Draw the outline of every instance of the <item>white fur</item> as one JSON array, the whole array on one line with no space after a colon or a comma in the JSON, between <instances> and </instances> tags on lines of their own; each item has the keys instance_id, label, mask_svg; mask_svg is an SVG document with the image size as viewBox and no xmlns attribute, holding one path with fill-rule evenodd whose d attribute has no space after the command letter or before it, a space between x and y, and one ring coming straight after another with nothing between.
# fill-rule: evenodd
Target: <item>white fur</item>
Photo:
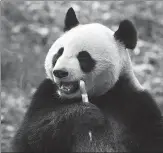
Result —
<instances>
[{"instance_id":1,"label":"white fur","mask_svg":"<svg viewBox=\"0 0 163 153\"><path fill-rule=\"evenodd\" d=\"M45 66L46 72L48 77L53 80L52 71L55 69L66 69L70 75L64 79L61 80L65 81L71 81L80 80L80 79L84 80L86 84L86 88L89 96L98 96L106 92L115 85L118 79L121 74L121 70L129 63L130 65L130 59L126 55L127 52L122 44L116 41L114 37L114 32L108 28L100 24L94 23L92 24L80 25L63 34L52 46L49 51L45 60ZM83 73L81 69L78 61L77 56L80 51L85 51L89 52L93 59L96 59L96 63L94 71L87 74ZM52 58L58 51L62 47L64 47L64 51L61 57L58 59L54 68L52 66ZM79 90L77 93L69 95L60 94L61 97L71 98L80 96ZM53 78L56 83L60 81L58 78Z\"/></svg>"}]
</instances>

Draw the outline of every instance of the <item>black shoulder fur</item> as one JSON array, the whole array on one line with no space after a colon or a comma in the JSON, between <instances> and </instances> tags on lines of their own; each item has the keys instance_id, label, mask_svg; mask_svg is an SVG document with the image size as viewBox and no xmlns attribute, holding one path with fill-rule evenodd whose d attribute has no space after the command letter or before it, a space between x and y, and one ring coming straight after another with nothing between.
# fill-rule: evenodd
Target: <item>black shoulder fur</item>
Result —
<instances>
[{"instance_id":1,"label":"black shoulder fur","mask_svg":"<svg viewBox=\"0 0 163 153\"><path fill-rule=\"evenodd\" d=\"M55 84L53 84L51 80L47 79L43 81L34 95L30 106L25 116L24 120L13 141L13 150L17 152L81 152L104 152L115 151L119 152L126 151L163 151L163 124L160 111L151 96L145 91L135 91L125 78L121 78L113 89L101 97L90 99L90 104L84 104L81 99L69 100L63 100L57 96ZM90 131L92 135L92 139L90 136Z\"/></svg>"}]
</instances>

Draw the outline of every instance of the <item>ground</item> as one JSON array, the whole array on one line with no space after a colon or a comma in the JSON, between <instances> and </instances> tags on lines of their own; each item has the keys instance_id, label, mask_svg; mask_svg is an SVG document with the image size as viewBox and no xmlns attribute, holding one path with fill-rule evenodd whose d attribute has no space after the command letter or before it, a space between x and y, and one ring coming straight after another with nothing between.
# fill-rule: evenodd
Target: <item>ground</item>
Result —
<instances>
[{"instance_id":1,"label":"ground","mask_svg":"<svg viewBox=\"0 0 163 153\"><path fill-rule=\"evenodd\" d=\"M0 39L2 45L1 52L1 102L2 109L1 113L2 135L1 143L2 151L8 151L10 146L10 142L14 136L15 132L18 127L29 104L32 94L41 81L45 78L44 62L45 56L50 46L62 32L63 26L63 20L66 12L69 7L73 7L74 8L81 23L99 22L109 27L113 30L116 30L120 21L124 19L129 19L136 25L139 35L139 39L137 47L134 52L130 52L132 58L134 70L138 79L143 86L149 90L156 100L163 113L163 50L162 52L163 44L163 1L134 2L124 1L126 2L118 1L115 2L111 1L88 1L82 2L78 1L70 2L35 1L13 2L11 1L5 2L5 0L1 4L1 18L2 28L1 32L2 36Z\"/></svg>"}]
</instances>

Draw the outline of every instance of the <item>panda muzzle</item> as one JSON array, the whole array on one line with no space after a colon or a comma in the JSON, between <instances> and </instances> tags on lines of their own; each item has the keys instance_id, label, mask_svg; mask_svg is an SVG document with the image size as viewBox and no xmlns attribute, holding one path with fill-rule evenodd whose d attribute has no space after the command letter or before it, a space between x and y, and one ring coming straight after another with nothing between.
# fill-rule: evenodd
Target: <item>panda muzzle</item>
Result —
<instances>
[{"instance_id":1,"label":"panda muzzle","mask_svg":"<svg viewBox=\"0 0 163 153\"><path fill-rule=\"evenodd\" d=\"M60 82L59 87L60 91L64 93L69 94L76 92L79 88L79 86L78 81L73 81L75 82Z\"/></svg>"}]
</instances>

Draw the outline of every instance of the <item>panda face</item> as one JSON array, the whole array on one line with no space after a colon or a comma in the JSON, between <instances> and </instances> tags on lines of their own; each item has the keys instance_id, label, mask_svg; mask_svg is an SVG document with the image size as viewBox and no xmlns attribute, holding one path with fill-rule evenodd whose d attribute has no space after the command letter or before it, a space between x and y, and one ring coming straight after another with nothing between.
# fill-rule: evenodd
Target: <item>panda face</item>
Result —
<instances>
[{"instance_id":1,"label":"panda face","mask_svg":"<svg viewBox=\"0 0 163 153\"><path fill-rule=\"evenodd\" d=\"M49 51L46 58L45 65L46 70L47 74L58 86L58 93L63 97L72 98L80 96L79 86L79 82L81 79L85 81L88 94L93 96L101 94L106 91L111 87L112 87L114 83L117 79L120 66L120 60L119 51L115 40L112 31L102 25L98 24L89 24L85 25L79 25L75 27L61 36L52 46Z\"/></svg>"},{"instance_id":2,"label":"panda face","mask_svg":"<svg viewBox=\"0 0 163 153\"><path fill-rule=\"evenodd\" d=\"M76 16L72 8L68 10L65 21L65 33L59 38L54 43L50 49L46 57L45 62L45 67L47 75L58 87L58 93L61 97L66 98L75 98L81 96L79 88L79 81L81 80L85 81L87 91L89 96L98 96L103 94L113 87L119 77L125 58L124 54L125 50L125 45L122 45L121 41L119 41L121 35L118 32L117 39L115 37L115 33L108 28L100 24L94 23L92 24L80 25L76 18Z\"/></svg>"}]
</instances>

